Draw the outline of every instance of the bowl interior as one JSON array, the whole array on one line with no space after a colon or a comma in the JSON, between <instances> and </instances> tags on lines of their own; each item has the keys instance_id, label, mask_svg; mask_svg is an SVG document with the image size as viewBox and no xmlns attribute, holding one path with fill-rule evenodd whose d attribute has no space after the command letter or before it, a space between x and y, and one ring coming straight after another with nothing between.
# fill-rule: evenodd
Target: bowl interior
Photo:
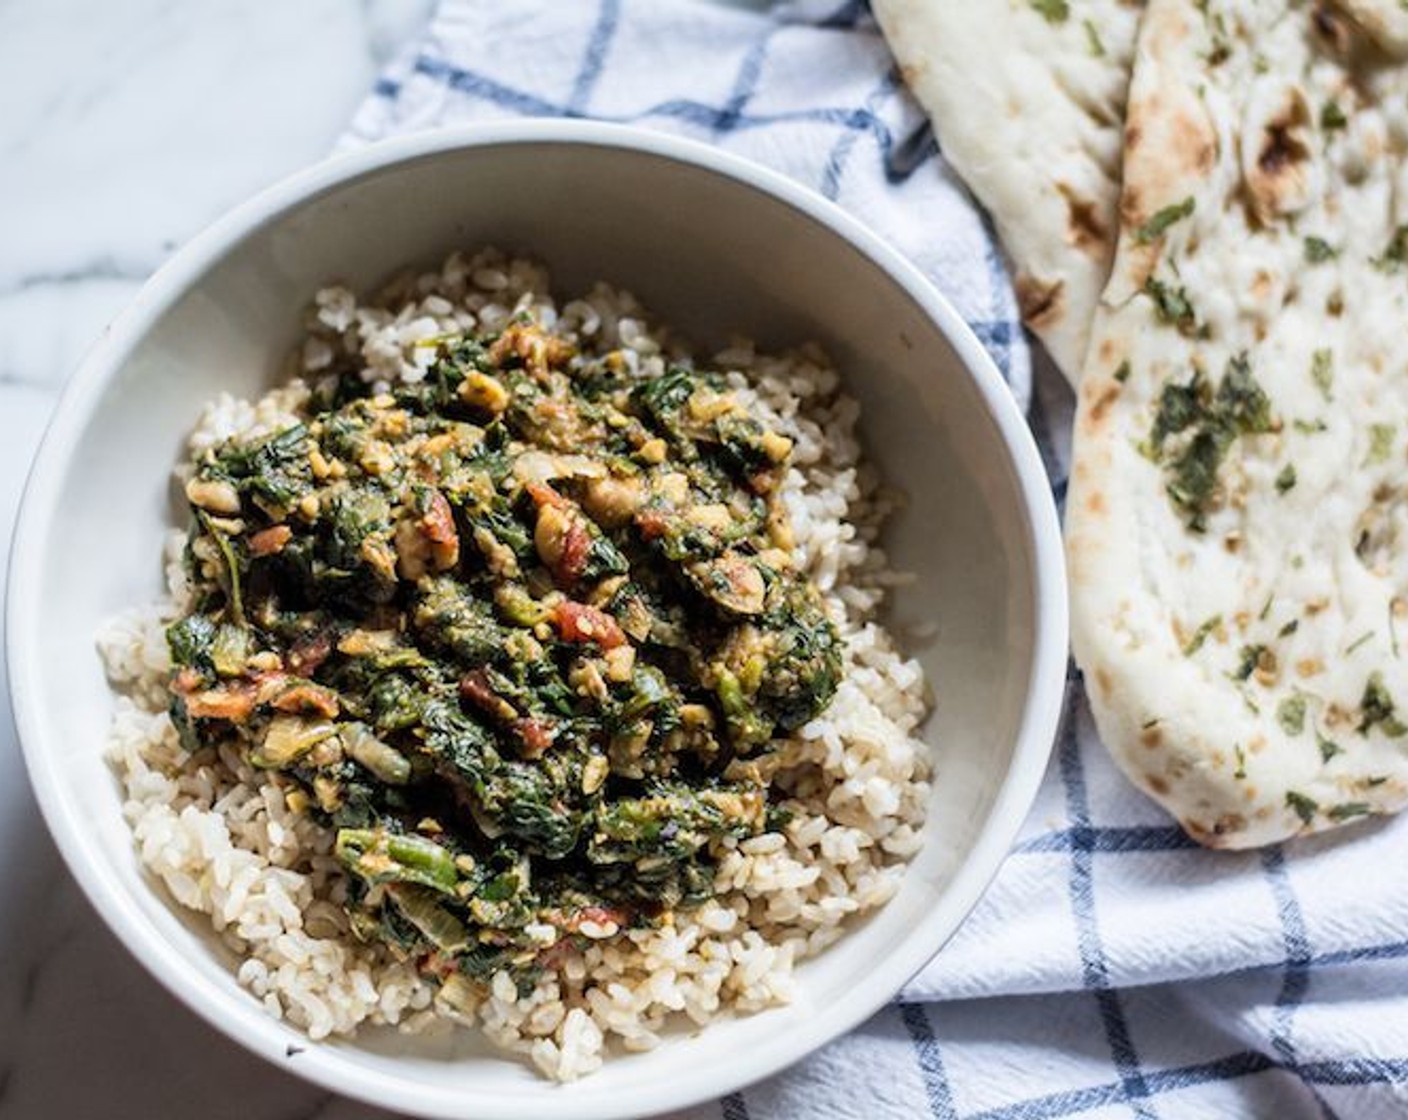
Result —
<instances>
[{"instance_id":1,"label":"bowl interior","mask_svg":"<svg viewBox=\"0 0 1408 1120\"><path fill-rule=\"evenodd\" d=\"M252 397L273 382L312 292L331 279L365 288L408 262L435 263L452 248L493 244L545 258L560 296L575 294L600 277L627 288L706 352L741 332L772 348L817 339L823 344L864 406L863 429L870 455L909 499L885 538L895 565L918 576L894 596L891 620L901 631L936 627L936 635L909 646L928 671L937 702L926 732L937 765L926 842L893 903L801 971L797 1003L789 1008L717 1024L695 1039L673 1039L653 1053L624 1057L570 1091L574 1112L584 1116L648 1110L719 1092L791 1060L885 998L952 930L996 866L995 852L969 859L994 828L1006 838L1027 806L1001 797L1019 742L1051 732L1026 706L1044 643L1037 595L1059 594L1042 571L1021 481L990 405L955 347L918 301L871 259L807 213L741 182L650 151L545 140L432 151L322 187L310 200L266 214L246 237L205 265L131 342L95 355L50 439L17 554L13 642L17 704L36 786L64 852L117 931L163 980L253 1049L342 1090L441 1115L510 1115L564 1100L520 1064L467 1044L471 1059L452 1063L421 1043L383 1036L317 1047L289 1062L284 1047L307 1039L265 1017L237 985L199 921L183 920L142 876L101 749L111 703L92 639L105 617L160 594L160 537L171 522L169 472L202 405L220 390ZM106 381L92 367L117 363ZM1029 747L1024 767L1042 766Z\"/></svg>"}]
</instances>

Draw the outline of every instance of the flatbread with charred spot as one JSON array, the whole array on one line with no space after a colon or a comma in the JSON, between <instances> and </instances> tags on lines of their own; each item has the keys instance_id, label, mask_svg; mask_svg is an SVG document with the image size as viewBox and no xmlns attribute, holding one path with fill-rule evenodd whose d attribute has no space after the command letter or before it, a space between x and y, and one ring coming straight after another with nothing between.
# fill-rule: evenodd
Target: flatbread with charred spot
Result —
<instances>
[{"instance_id":1,"label":"flatbread with charred spot","mask_svg":"<svg viewBox=\"0 0 1408 1120\"><path fill-rule=\"evenodd\" d=\"M1387 28L1364 16L1371 3L1244 0L1150 0L1141 28L1130 93L1118 253L1095 320L1080 392L1067 520L1074 646L1102 738L1132 780L1171 811L1193 838L1215 847L1245 848L1400 810L1408 801L1408 345L1408 168L1408 78Z\"/></svg>"},{"instance_id":2,"label":"flatbread with charred spot","mask_svg":"<svg viewBox=\"0 0 1408 1120\"><path fill-rule=\"evenodd\" d=\"M945 157L992 216L1016 271L1015 285L1024 320L1042 340L1064 374L1074 383L1083 361L1091 318L1108 274L1115 242L1123 108L1141 0L875 0L871 5L911 88L932 119Z\"/></svg>"},{"instance_id":3,"label":"flatbread with charred spot","mask_svg":"<svg viewBox=\"0 0 1408 1120\"><path fill-rule=\"evenodd\" d=\"M1336 7L1353 21L1374 41L1377 46L1397 59L1408 58L1408 10L1401 0L1336 0Z\"/></svg>"}]
</instances>

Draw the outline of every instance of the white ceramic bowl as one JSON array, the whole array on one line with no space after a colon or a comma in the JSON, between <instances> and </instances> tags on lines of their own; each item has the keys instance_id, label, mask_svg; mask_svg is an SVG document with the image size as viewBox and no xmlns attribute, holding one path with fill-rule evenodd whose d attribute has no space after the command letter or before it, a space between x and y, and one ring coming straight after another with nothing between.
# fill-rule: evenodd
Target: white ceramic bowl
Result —
<instances>
[{"instance_id":1,"label":"white ceramic bowl","mask_svg":"<svg viewBox=\"0 0 1408 1120\"><path fill-rule=\"evenodd\" d=\"M1034 796L1055 732L1066 657L1065 591L1057 521L1045 477L1025 425L989 359L951 308L910 264L838 208L782 177L700 145L622 128L570 122L539 122L415 136L322 164L271 189L229 215L174 256L98 343L68 386L31 475L15 540L8 600L8 648L14 706L29 772L45 817L74 876L118 936L164 985L215 1026L266 1059L336 1091L422 1116L517 1120L566 1107L576 1119L645 1115L717 1096L778 1070L867 1018L942 946L992 878ZM862 426L871 456L910 499L885 540L897 565L920 576L893 600L896 623L937 622L938 638L918 650L938 700L926 730L936 772L924 846L890 904L800 971L795 1004L670 1038L652 1053L615 1057L601 1073L562 1089L465 1035L452 1054L383 1032L318 1045L271 1017L241 988L202 920L177 911L141 872L101 748L112 703L93 641L104 618L159 595L161 533L172 521L168 476L202 404L221 389L253 396L274 379L312 293L331 278L366 287L406 263L435 263L451 249L492 243L545 258L562 293L603 277L635 294L704 349L742 332L770 347L820 339L865 407Z\"/></svg>"}]
</instances>

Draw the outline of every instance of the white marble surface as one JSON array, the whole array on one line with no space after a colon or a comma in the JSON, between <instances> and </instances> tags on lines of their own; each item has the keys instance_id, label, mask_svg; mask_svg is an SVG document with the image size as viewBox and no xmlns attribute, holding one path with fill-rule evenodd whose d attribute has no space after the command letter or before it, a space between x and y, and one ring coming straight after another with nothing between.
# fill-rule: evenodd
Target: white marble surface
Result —
<instances>
[{"instance_id":1,"label":"white marble surface","mask_svg":"<svg viewBox=\"0 0 1408 1120\"><path fill-rule=\"evenodd\" d=\"M25 470L59 389L86 347L150 274L176 247L240 199L326 153L389 56L417 34L429 16L429 0L32 0L0 4L0 576ZM0 673L0 1120L155 1120L199 1116L206 1120L369 1120L389 1114L330 1096L275 1070L219 1036L170 998L120 947L72 884L42 826L22 768Z\"/></svg>"}]
</instances>

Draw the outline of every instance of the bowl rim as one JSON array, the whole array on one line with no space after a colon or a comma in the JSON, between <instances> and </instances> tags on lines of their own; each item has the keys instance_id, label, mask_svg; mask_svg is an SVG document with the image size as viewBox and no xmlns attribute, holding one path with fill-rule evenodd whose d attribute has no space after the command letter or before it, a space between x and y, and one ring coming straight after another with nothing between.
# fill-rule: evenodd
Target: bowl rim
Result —
<instances>
[{"instance_id":1,"label":"bowl rim","mask_svg":"<svg viewBox=\"0 0 1408 1120\"><path fill-rule=\"evenodd\" d=\"M782 174L699 141L622 125L563 119L463 125L393 138L329 158L269 186L198 233L154 273L83 358L58 399L28 475L11 545L5 616L9 687L21 751L41 812L71 874L113 933L167 991L225 1036L276 1065L341 1095L447 1120L520 1120L533 1106L521 1095L493 1090L469 1094L398 1079L390 1101L385 1075L352 1062L337 1045L309 1046L296 1064L285 1061L286 1025L271 1019L254 1000L237 1000L207 977L191 974L181 954L172 953L121 884L90 857L96 845L55 764L44 714L38 710L35 661L26 654L37 621L41 547L53 522L59 483L79 436L91 420L99 395L161 316L246 236L326 191L393 165L467 148L539 144L584 145L656 156L734 181L771 197L844 239L903 289L948 338L999 432L1006 457L1016 475L1033 567L1033 654L1022 718L1008 771L970 853L935 906L898 952L876 962L869 982L767 1043L740 1055L725 1069L687 1066L658 1093L641 1100L604 1097L572 1105L582 1120L648 1115L711 1100L776 1073L850 1030L881 1008L947 943L996 874L1033 802L1054 742L1063 704L1068 628L1064 557L1055 505L1034 439L992 360L951 304L900 252L835 203Z\"/></svg>"}]
</instances>

